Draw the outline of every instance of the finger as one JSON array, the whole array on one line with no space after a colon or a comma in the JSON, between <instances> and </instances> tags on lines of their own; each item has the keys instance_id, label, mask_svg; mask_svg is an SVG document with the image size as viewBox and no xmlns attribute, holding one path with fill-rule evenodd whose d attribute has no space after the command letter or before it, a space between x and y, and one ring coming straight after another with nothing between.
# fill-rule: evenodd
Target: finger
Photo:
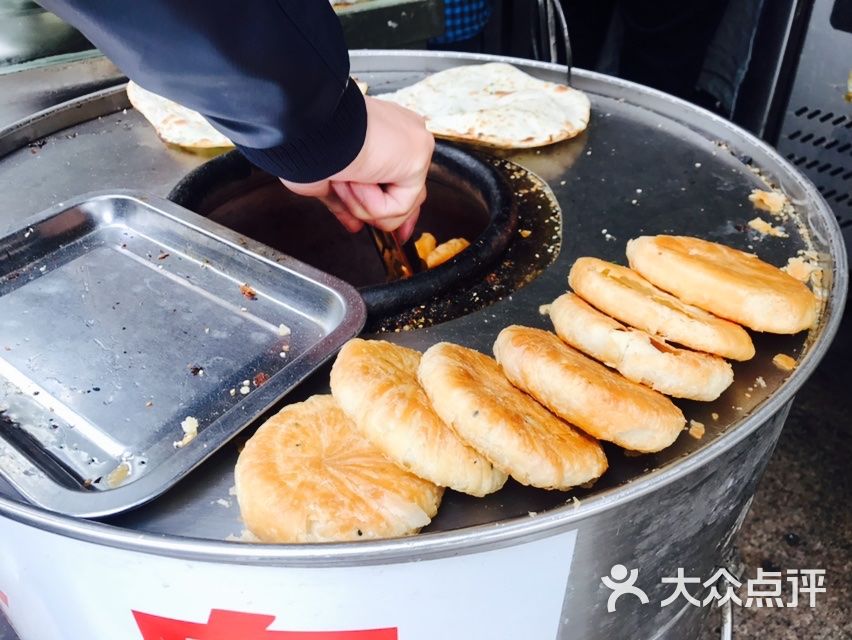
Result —
<instances>
[{"instance_id":1,"label":"finger","mask_svg":"<svg viewBox=\"0 0 852 640\"><path fill-rule=\"evenodd\" d=\"M364 222L372 223L374 219L361 203L352 191L350 183L332 181L331 186L332 190L342 202L342 203L353 217Z\"/></svg>"},{"instance_id":2,"label":"finger","mask_svg":"<svg viewBox=\"0 0 852 640\"><path fill-rule=\"evenodd\" d=\"M400 242L404 244L406 242L410 239L414 231L415 226L418 220L420 212L420 207L417 207L399 228L397 231L397 235Z\"/></svg>"},{"instance_id":3,"label":"finger","mask_svg":"<svg viewBox=\"0 0 852 640\"><path fill-rule=\"evenodd\" d=\"M402 216L395 216L391 218L383 218L375 220L371 223L379 228L392 230L396 231L398 237L402 243L407 242L413 232L416 223L419 217L422 205L426 198L426 190L425 185L420 194L415 201L414 207Z\"/></svg>"},{"instance_id":4,"label":"finger","mask_svg":"<svg viewBox=\"0 0 852 640\"><path fill-rule=\"evenodd\" d=\"M408 215L398 216L392 218L372 219L368 224L384 231L393 232L400 228L407 220Z\"/></svg>"},{"instance_id":5,"label":"finger","mask_svg":"<svg viewBox=\"0 0 852 640\"><path fill-rule=\"evenodd\" d=\"M346 208L328 208L331 212L347 231L351 233L357 233L364 227L364 223L353 216L349 212Z\"/></svg>"},{"instance_id":6,"label":"finger","mask_svg":"<svg viewBox=\"0 0 852 640\"><path fill-rule=\"evenodd\" d=\"M361 204L372 216L377 219L404 215L411 211L417 204L417 200L423 188L424 182L418 181L414 186L391 184L382 189L379 185L350 182L350 189Z\"/></svg>"},{"instance_id":7,"label":"finger","mask_svg":"<svg viewBox=\"0 0 852 640\"><path fill-rule=\"evenodd\" d=\"M318 198L350 233L356 233L363 228L364 223L353 216L345 205L336 194L332 191L329 196Z\"/></svg>"}]
</instances>

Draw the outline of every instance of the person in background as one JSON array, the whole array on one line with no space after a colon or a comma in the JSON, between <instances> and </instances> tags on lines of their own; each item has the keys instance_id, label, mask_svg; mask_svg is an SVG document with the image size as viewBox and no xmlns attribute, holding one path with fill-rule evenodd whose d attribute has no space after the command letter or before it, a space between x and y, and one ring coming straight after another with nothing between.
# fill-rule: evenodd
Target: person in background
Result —
<instances>
[{"instance_id":1,"label":"person in background","mask_svg":"<svg viewBox=\"0 0 852 640\"><path fill-rule=\"evenodd\" d=\"M766 0L691 0L599 0L593 3L580 0L561 0L568 22L575 65L638 82L667 92L731 118L749 65L762 10Z\"/></svg>"},{"instance_id":2,"label":"person in background","mask_svg":"<svg viewBox=\"0 0 852 640\"><path fill-rule=\"evenodd\" d=\"M492 15L492 7L491 0L444 0L444 14L445 30L444 34L429 41L429 49L468 52L484 52L484 29Z\"/></svg>"},{"instance_id":3,"label":"person in background","mask_svg":"<svg viewBox=\"0 0 852 640\"><path fill-rule=\"evenodd\" d=\"M366 223L387 231L397 231L403 240L410 236L426 194L425 181L435 143L419 115L393 104L363 96L349 77L349 58L340 23L329 2L314 0L153 0L122 2L111 0L40 0L40 4L74 26L140 86L198 111L255 165L279 177L292 192L320 198L345 227L354 233Z\"/></svg>"}]
</instances>

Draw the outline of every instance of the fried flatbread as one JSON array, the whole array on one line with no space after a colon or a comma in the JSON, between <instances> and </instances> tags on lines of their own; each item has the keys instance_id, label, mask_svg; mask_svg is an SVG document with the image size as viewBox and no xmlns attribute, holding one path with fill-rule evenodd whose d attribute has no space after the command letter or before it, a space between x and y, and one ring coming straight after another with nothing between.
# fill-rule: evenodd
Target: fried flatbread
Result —
<instances>
[{"instance_id":1,"label":"fried flatbread","mask_svg":"<svg viewBox=\"0 0 852 640\"><path fill-rule=\"evenodd\" d=\"M703 401L714 401L733 381L733 370L728 362L717 356L675 347L638 329L628 328L592 307L575 294L566 292L551 304L549 314L557 334L566 343L593 358L617 370L629 380L646 385L659 392L671 396Z\"/></svg>"},{"instance_id":2,"label":"fried flatbread","mask_svg":"<svg viewBox=\"0 0 852 640\"><path fill-rule=\"evenodd\" d=\"M161 139L166 142L190 150L205 150L230 148L234 146L232 142L206 121L199 113L168 99L151 92L130 81L127 86L127 94L131 104L150 122Z\"/></svg>"},{"instance_id":3,"label":"fried flatbread","mask_svg":"<svg viewBox=\"0 0 852 640\"><path fill-rule=\"evenodd\" d=\"M249 530L263 542L288 543L322 542L397 537L414 533L427 524L437 512L443 489L404 470L389 460L376 448L361 436L330 395L318 395L300 403L289 405L262 425L241 452L235 468L236 493L242 517Z\"/></svg>"},{"instance_id":4,"label":"fried flatbread","mask_svg":"<svg viewBox=\"0 0 852 640\"><path fill-rule=\"evenodd\" d=\"M437 137L470 142L501 148L525 148L542 146L577 136L586 128L590 117L590 101L583 92L564 85L539 80L510 65L503 63L489 63L456 67L438 72L411 86L378 97L399 104L420 114L425 118L427 128Z\"/></svg>"},{"instance_id":5,"label":"fried flatbread","mask_svg":"<svg viewBox=\"0 0 852 640\"><path fill-rule=\"evenodd\" d=\"M522 484L551 489L566 489L597 479L607 468L606 456L598 442L552 414L530 397L511 385L493 359L471 349L448 343L437 343L423 354L419 369L419 378L437 414L457 432L459 436Z\"/></svg>"},{"instance_id":6,"label":"fried flatbread","mask_svg":"<svg viewBox=\"0 0 852 640\"><path fill-rule=\"evenodd\" d=\"M491 462L461 440L456 433L435 413L416 376L422 354L417 351L383 341L352 339L342 348L331 371L331 390L339 405L354 423L360 433L389 458L404 468L436 484L476 496L482 496L500 489L507 479L506 474L495 468Z\"/></svg>"},{"instance_id":7,"label":"fried flatbread","mask_svg":"<svg viewBox=\"0 0 852 640\"><path fill-rule=\"evenodd\" d=\"M578 259L572 267L569 276L569 284L578 295L593 306L620 321L651 334L693 349L736 360L748 360L754 356L754 346L747 332L740 326L685 303L673 296L659 289L631 269L595 258L585 257Z\"/></svg>"},{"instance_id":8,"label":"fried flatbread","mask_svg":"<svg viewBox=\"0 0 852 640\"><path fill-rule=\"evenodd\" d=\"M646 387L630 381L568 346L555 335L543 330L511 325L499 334L494 346L495 355L508 379L564 419L597 438L609 441L631 450L649 452L662 450L674 442L685 425L685 418L679 409L665 396Z\"/></svg>"},{"instance_id":9,"label":"fried flatbread","mask_svg":"<svg viewBox=\"0 0 852 640\"><path fill-rule=\"evenodd\" d=\"M627 242L627 254L631 267L649 281L685 302L757 331L784 334L793 334L812 327L818 319L818 301L808 287L780 269L761 260L757 256L719 244L691 237L661 235L640 237Z\"/></svg>"}]
</instances>

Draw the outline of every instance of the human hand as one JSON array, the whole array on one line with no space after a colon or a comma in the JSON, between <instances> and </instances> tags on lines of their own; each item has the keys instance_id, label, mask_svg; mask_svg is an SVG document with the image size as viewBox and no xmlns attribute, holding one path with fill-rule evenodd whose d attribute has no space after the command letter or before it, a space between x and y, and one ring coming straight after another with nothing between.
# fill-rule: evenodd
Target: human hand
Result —
<instances>
[{"instance_id":1,"label":"human hand","mask_svg":"<svg viewBox=\"0 0 852 640\"><path fill-rule=\"evenodd\" d=\"M435 144L432 134L426 130L423 118L414 112L392 103L365 96L367 115L367 129L364 144L358 155L346 168L324 180L312 183L294 183L282 179L282 183L290 190L301 195L319 198L350 232L358 232L365 223L386 231L397 231L401 241L407 240L413 231L422 204L426 197L425 182Z\"/></svg>"}]
</instances>

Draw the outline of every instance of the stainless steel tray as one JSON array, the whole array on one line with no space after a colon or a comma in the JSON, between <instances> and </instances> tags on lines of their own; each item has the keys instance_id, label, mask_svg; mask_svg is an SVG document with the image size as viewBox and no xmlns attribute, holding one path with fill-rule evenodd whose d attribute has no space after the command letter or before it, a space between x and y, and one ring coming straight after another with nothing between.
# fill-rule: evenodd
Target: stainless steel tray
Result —
<instances>
[{"instance_id":1,"label":"stainless steel tray","mask_svg":"<svg viewBox=\"0 0 852 640\"><path fill-rule=\"evenodd\" d=\"M352 287L164 200L123 193L84 196L30 220L0 242L0 473L24 498L47 509L75 516L95 517L120 512L150 500L166 490L259 416L361 330L366 315L362 300ZM183 443L185 419L198 422L197 436Z\"/></svg>"}]
</instances>

